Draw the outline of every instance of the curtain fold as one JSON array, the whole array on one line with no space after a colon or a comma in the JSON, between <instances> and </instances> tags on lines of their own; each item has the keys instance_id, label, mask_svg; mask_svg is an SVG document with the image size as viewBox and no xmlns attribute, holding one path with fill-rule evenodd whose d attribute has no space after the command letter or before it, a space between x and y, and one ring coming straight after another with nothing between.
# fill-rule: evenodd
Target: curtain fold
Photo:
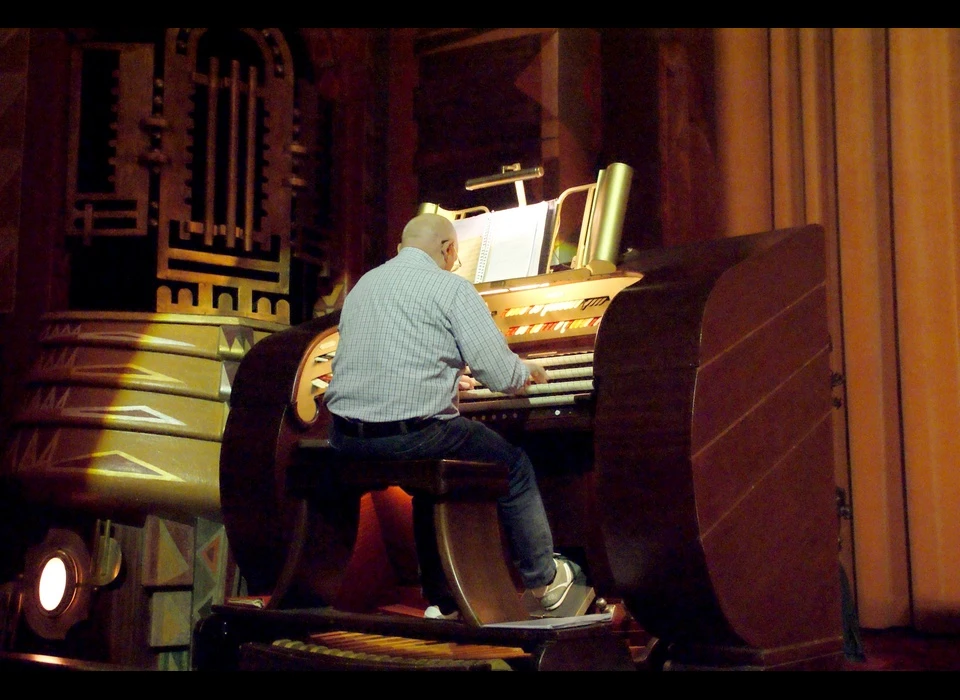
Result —
<instances>
[{"instance_id":1,"label":"curtain fold","mask_svg":"<svg viewBox=\"0 0 960 700\"><path fill-rule=\"evenodd\" d=\"M958 122L957 81L960 29L889 29L889 62L892 200L898 344L900 357L904 461L914 623L920 629L945 632L960 628L960 462L960 344L958 340L958 201L960 182L957 178Z\"/></svg>"},{"instance_id":2,"label":"curtain fold","mask_svg":"<svg viewBox=\"0 0 960 700\"><path fill-rule=\"evenodd\" d=\"M853 570L861 625L869 629L911 625L927 633L960 631L960 396L960 137L960 29L809 28L715 29L718 157L723 205L721 232L726 236L811 223L824 225L828 240L828 270L836 271L829 285L835 307L830 332L834 342L833 371L843 377L835 436L838 487L848 489L852 510L852 551L845 555Z\"/></svg>"}]
</instances>

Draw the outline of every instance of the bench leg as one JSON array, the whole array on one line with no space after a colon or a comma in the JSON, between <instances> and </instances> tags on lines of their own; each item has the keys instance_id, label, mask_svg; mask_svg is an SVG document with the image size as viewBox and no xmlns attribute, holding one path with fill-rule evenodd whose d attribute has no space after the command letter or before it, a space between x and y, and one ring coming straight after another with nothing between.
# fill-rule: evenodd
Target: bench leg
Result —
<instances>
[{"instance_id":1,"label":"bench leg","mask_svg":"<svg viewBox=\"0 0 960 700\"><path fill-rule=\"evenodd\" d=\"M452 500L437 503L433 509L438 549L449 586L467 623L477 626L501 622L529 620L530 616L521 599L501 551L501 537L496 503L492 501L477 502Z\"/></svg>"}]
</instances>

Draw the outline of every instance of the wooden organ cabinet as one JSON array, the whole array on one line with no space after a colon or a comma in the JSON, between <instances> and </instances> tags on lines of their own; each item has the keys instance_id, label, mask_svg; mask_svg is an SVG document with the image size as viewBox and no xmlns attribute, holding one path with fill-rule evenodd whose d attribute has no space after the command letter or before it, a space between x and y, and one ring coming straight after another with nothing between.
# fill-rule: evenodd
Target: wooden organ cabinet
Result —
<instances>
[{"instance_id":1,"label":"wooden organ cabinet","mask_svg":"<svg viewBox=\"0 0 960 700\"><path fill-rule=\"evenodd\" d=\"M662 647L661 668L830 669L841 665L843 644L831 420L831 396L823 229L812 225L640 253L612 272L595 275L585 269L477 285L510 346L523 357L536 358L546 366L550 381L514 398L479 389L461 394L461 412L504 432L527 448L536 465L558 549L582 563L600 597L619 602ZM619 659L626 641L595 628L577 643L564 631L530 632L505 630L382 614L377 596L358 600L370 558L360 552L366 510L358 498L336 503L290 493L285 475L302 443L325 437L329 419L319 400L337 343L336 313L266 337L247 354L237 372L221 455L221 501L230 542L251 594L265 596L269 611L222 605L196 631L200 667L263 667L271 657L294 658L270 644L271 637L292 636L300 646L329 629L522 648L528 659L548 641L561 651L537 668L630 667ZM250 644L269 650L251 656ZM399 537L384 527L383 540Z\"/></svg>"}]
</instances>

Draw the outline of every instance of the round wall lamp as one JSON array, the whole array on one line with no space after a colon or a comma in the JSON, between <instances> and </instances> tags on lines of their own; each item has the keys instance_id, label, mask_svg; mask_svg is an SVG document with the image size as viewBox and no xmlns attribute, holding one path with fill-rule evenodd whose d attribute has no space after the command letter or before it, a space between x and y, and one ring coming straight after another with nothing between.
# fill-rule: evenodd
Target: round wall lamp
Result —
<instances>
[{"instance_id":1,"label":"round wall lamp","mask_svg":"<svg viewBox=\"0 0 960 700\"><path fill-rule=\"evenodd\" d=\"M93 587L91 583L91 558L86 545L77 533L62 529L50 529L43 541L26 552L26 566L23 577L23 613L30 628L41 637L51 640L62 640L73 626L89 616Z\"/></svg>"}]
</instances>

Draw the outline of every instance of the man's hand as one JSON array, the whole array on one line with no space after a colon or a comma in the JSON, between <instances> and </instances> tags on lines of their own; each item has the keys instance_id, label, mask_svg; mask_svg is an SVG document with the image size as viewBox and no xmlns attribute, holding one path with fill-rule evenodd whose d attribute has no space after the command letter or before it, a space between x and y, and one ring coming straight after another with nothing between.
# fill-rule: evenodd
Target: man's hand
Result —
<instances>
[{"instance_id":1,"label":"man's hand","mask_svg":"<svg viewBox=\"0 0 960 700\"><path fill-rule=\"evenodd\" d=\"M476 388L479 382L471 376L465 375L461 375L458 379L458 391L467 391Z\"/></svg>"},{"instance_id":2,"label":"man's hand","mask_svg":"<svg viewBox=\"0 0 960 700\"><path fill-rule=\"evenodd\" d=\"M524 363L527 367L530 373L529 379L525 382L525 386L529 386L531 384L543 384L548 382L547 374L544 368L540 364L530 360L523 360Z\"/></svg>"}]
</instances>

